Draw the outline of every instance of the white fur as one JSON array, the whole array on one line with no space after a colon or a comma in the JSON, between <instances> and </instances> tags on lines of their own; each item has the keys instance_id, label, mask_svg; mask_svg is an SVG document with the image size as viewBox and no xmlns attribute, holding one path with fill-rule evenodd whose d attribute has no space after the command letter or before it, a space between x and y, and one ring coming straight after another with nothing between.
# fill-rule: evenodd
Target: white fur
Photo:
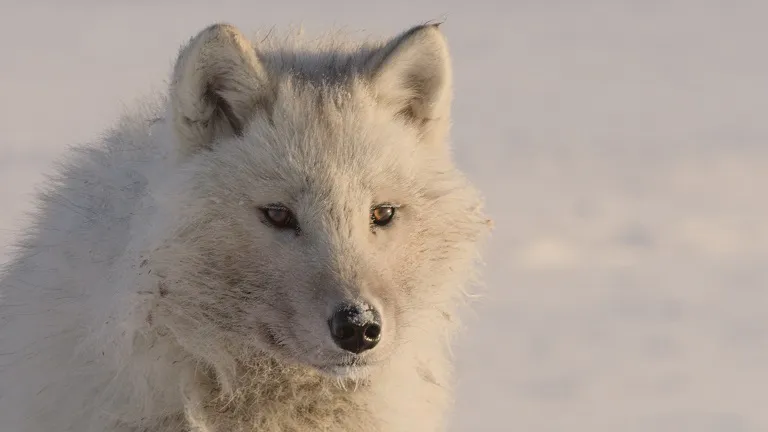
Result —
<instances>
[{"instance_id":1,"label":"white fur","mask_svg":"<svg viewBox=\"0 0 768 432\"><path fill-rule=\"evenodd\" d=\"M220 432L325 430L340 431L435 431L445 428L444 415L451 402L451 368L447 348L456 323L453 315L472 276L479 244L487 230L479 196L453 165L447 140L450 122L451 74L447 46L437 26L418 26L387 42L356 45L335 37L311 42L273 36L254 46L235 28L220 23L204 30L180 51L167 99L126 116L97 146L77 149L46 187L33 223L0 282L0 428L7 432L180 431ZM343 368L332 365L354 360L332 343L326 319L339 302L362 300L377 306L383 317L382 342ZM300 232L280 230L266 224L258 207L279 202L291 208L300 223ZM380 202L399 205L393 224L381 228L370 225L369 209Z\"/></svg>"}]
</instances>

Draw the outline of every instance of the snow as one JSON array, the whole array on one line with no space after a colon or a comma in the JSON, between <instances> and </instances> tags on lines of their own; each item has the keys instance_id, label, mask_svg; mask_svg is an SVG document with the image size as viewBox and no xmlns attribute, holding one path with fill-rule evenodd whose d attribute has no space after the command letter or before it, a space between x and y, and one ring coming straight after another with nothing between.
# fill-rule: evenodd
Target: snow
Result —
<instances>
[{"instance_id":1,"label":"snow","mask_svg":"<svg viewBox=\"0 0 768 432\"><path fill-rule=\"evenodd\" d=\"M496 228L488 250L483 297L476 300L456 349L460 383L452 431L739 432L768 430L768 414L763 403L768 394L768 203L759 189L768 186L768 58L765 54L767 3L756 1L482 1L294 2L282 2L266 7L255 1L129 2L0 0L0 149L0 260L30 207L28 199L45 172L68 145L95 140L136 98L162 88L179 45L212 21L229 21L247 30L301 23L311 32L334 26L387 36L426 20L447 18L444 27L454 54L456 93L454 140L458 160L485 194Z\"/></svg>"}]
</instances>

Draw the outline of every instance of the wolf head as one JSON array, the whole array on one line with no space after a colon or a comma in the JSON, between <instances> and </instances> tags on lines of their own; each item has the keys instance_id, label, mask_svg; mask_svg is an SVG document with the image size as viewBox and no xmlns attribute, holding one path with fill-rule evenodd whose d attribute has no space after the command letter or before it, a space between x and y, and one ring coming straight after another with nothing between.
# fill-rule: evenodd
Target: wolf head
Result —
<instances>
[{"instance_id":1,"label":"wolf head","mask_svg":"<svg viewBox=\"0 0 768 432\"><path fill-rule=\"evenodd\" d=\"M216 363L222 356L243 361L259 352L341 376L376 367L410 344L443 342L453 311L472 273L477 244L487 226L477 193L453 165L447 140L451 99L451 70L446 42L436 25L417 26L385 43L343 47L329 43L309 48L254 46L234 27L219 23L202 31L182 49L175 67L170 92L172 123L183 179L164 205L172 208L173 222L152 258L163 274L160 293L167 324L188 348Z\"/></svg>"}]
</instances>

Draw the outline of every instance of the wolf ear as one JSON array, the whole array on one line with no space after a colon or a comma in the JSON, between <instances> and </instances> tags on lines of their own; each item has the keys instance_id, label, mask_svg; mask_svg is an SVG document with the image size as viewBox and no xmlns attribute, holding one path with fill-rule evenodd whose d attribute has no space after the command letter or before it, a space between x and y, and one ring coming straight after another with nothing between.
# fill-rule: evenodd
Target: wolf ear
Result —
<instances>
[{"instance_id":1,"label":"wolf ear","mask_svg":"<svg viewBox=\"0 0 768 432\"><path fill-rule=\"evenodd\" d=\"M270 100L269 83L265 69L257 57L254 48L237 28L227 24L215 24L201 31L182 49L175 65L170 90L170 102L172 107L174 128L183 154L192 154L203 149L210 149L217 139L241 134L250 117L260 110L267 110Z\"/></svg>"},{"instance_id":2,"label":"wolf ear","mask_svg":"<svg viewBox=\"0 0 768 432\"><path fill-rule=\"evenodd\" d=\"M368 59L367 70L379 101L390 106L400 114L423 128L431 120L447 120L450 112L452 77L449 52L446 40L436 25L424 25L414 27L395 38L377 51Z\"/></svg>"}]
</instances>

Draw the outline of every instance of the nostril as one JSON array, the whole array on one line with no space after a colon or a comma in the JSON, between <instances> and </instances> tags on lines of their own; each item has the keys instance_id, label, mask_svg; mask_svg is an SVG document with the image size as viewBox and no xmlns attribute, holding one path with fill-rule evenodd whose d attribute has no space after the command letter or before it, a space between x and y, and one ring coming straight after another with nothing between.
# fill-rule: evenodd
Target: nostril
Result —
<instances>
[{"instance_id":1,"label":"nostril","mask_svg":"<svg viewBox=\"0 0 768 432\"><path fill-rule=\"evenodd\" d=\"M363 334L365 338L369 341L376 341L380 337L381 331L381 327L377 324L369 324L365 329Z\"/></svg>"}]
</instances>

